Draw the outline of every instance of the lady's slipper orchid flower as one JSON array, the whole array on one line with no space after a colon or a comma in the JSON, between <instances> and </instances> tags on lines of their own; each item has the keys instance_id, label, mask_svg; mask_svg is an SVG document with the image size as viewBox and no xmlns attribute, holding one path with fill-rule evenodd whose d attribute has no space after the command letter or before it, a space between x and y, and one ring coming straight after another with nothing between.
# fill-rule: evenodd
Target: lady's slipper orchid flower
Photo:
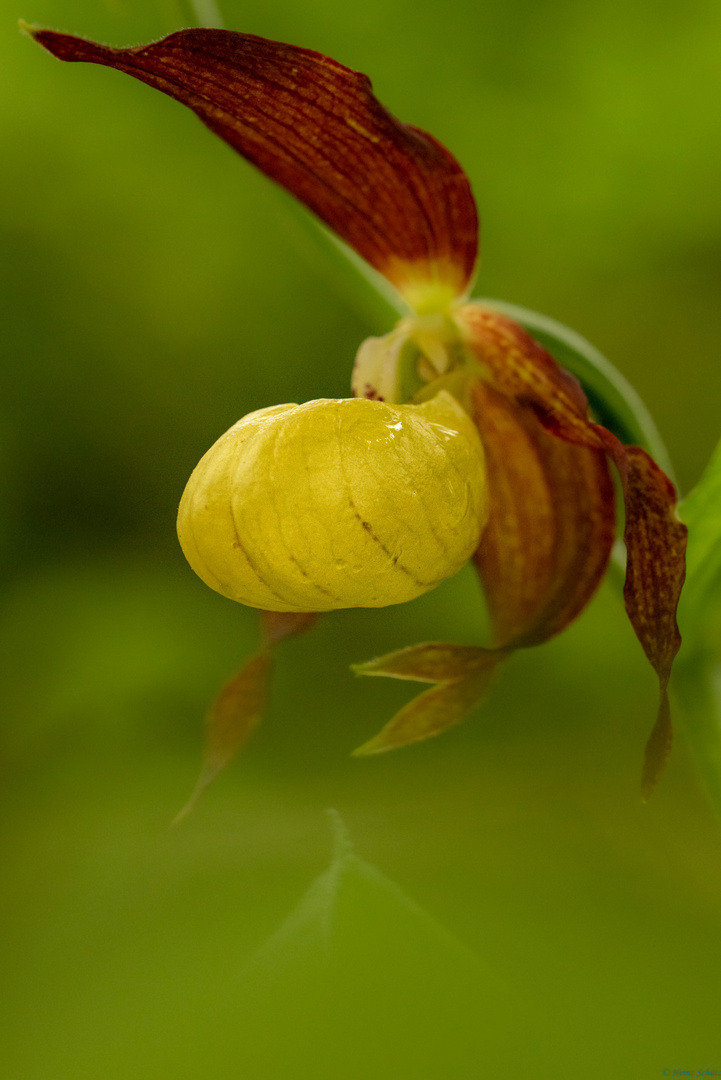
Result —
<instances>
[{"instance_id":1,"label":"lady's slipper orchid flower","mask_svg":"<svg viewBox=\"0 0 721 1080\"><path fill-rule=\"evenodd\" d=\"M430 643L405 649L358 667L357 671L436 684L409 704L361 752L380 751L431 736L461 720L482 697L499 662L515 649L544 642L566 627L589 602L606 569L615 533L615 497L609 459L619 473L624 498L627 568L624 595L629 619L659 679L661 708L646 753L643 787L648 794L666 762L672 737L667 690L672 662L680 644L675 612L684 576L685 529L676 516L674 486L643 448L622 445L615 435L590 419L582 387L521 326L492 308L468 299L476 266L479 224L469 183L459 164L431 135L396 120L373 96L369 79L315 52L240 33L202 29L181 31L148 46L117 50L57 32L27 28L38 42L62 60L93 62L123 71L188 105L212 131L301 201L397 289L412 312L390 334L361 344L352 377L354 399L272 407L243 418L211 448L190 479L179 513L179 535L190 564L212 587L241 602L277 613L264 615L264 645L260 652L222 692L212 714L205 783L247 736L261 713L271 647L279 639L308 627L314 612L347 606L380 606L409 599L453 573L472 555L487 597L494 637L487 648Z\"/></svg>"}]
</instances>

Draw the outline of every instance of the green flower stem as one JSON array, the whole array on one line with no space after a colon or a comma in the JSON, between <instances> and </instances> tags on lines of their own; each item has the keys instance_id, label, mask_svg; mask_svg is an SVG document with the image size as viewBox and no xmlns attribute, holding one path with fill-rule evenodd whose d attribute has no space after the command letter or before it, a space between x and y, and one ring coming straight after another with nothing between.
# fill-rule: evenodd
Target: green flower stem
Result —
<instances>
[{"instance_id":1,"label":"green flower stem","mask_svg":"<svg viewBox=\"0 0 721 1080\"><path fill-rule=\"evenodd\" d=\"M215 0L190 0L190 5L197 21L199 27L221 29L225 28L222 16Z\"/></svg>"}]
</instances>

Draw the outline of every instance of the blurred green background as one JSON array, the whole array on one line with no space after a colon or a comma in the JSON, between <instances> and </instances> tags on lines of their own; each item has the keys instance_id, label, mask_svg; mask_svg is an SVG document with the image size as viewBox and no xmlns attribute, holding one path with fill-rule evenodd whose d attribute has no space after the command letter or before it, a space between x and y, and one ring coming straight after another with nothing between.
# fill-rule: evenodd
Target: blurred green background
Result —
<instances>
[{"instance_id":1,"label":"blurred green background","mask_svg":"<svg viewBox=\"0 0 721 1080\"><path fill-rule=\"evenodd\" d=\"M561 639L513 659L481 713L445 737L381 759L349 757L416 688L381 680L354 681L348 663L427 638L477 642L482 624L477 584L469 571L404 608L334 613L279 653L272 705L261 732L180 829L167 828L195 781L205 703L256 643L254 615L207 590L186 566L174 536L174 513L187 476L205 449L241 414L273 403L346 395L352 359L362 338L388 329L350 278L339 279L280 194L174 102L111 70L58 63L17 31L17 18L127 46L193 23L191 9L173 0L2 0L0 27L2 359L0 404L3 940L3 1080L192 1080L392 1077L425 1080L505 1075L656 1077L665 1069L720 1069L721 837L679 732L669 773L647 807L637 795L642 749L655 713L655 681L609 584ZM477 291L545 312L586 334L639 389L666 440L684 492L695 483L719 435L721 234L721 4L716 0L521 0L220 2L227 27L312 47L370 75L379 98L401 118L434 132L465 165L482 209L484 257ZM337 808L362 855L386 877L350 865L335 893L324 877L296 919L260 953L331 858L327 807Z\"/></svg>"}]
</instances>

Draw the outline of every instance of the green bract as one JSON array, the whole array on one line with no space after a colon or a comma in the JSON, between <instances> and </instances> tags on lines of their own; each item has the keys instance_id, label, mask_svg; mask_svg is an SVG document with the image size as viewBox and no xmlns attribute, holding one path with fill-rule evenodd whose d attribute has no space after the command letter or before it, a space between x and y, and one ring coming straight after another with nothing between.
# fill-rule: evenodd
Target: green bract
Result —
<instances>
[{"instance_id":1,"label":"green bract","mask_svg":"<svg viewBox=\"0 0 721 1080\"><path fill-rule=\"evenodd\" d=\"M192 474L179 506L178 533L185 555L196 573L217 592L247 605L274 611L318 611L349 607L379 607L414 599L457 571L473 555L488 516L484 455L477 431L465 410L444 390L423 405L394 405L363 399L320 399L300 405L285 404L253 412L239 421L211 447Z\"/></svg>"}]
</instances>

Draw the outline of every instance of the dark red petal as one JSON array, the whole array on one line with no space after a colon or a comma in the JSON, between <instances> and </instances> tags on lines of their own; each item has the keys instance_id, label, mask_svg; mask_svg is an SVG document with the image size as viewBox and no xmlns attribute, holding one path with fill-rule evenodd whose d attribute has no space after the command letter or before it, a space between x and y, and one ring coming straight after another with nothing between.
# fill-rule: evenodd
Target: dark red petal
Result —
<instances>
[{"instance_id":1,"label":"dark red petal","mask_svg":"<svg viewBox=\"0 0 721 1080\"><path fill-rule=\"evenodd\" d=\"M491 514L474 560L484 586L494 631L494 643L503 648L539 644L562 630L581 612L595 591L606 568L614 538L615 520L615 494L604 452L572 444L548 433L538 422L535 414L482 382L472 390L476 419L486 453Z\"/></svg>"},{"instance_id":2,"label":"dark red petal","mask_svg":"<svg viewBox=\"0 0 721 1080\"><path fill-rule=\"evenodd\" d=\"M465 173L450 153L429 134L398 121L375 99L369 79L316 52L229 30L191 29L177 32L154 44L120 50L48 30L30 30L37 41L61 60L94 62L121 70L188 105L209 128L262 171L287 189L396 286L415 307L416 295L429 285L440 284L453 296L463 295L471 281L477 256L478 224L475 205Z\"/></svg>"}]
</instances>

